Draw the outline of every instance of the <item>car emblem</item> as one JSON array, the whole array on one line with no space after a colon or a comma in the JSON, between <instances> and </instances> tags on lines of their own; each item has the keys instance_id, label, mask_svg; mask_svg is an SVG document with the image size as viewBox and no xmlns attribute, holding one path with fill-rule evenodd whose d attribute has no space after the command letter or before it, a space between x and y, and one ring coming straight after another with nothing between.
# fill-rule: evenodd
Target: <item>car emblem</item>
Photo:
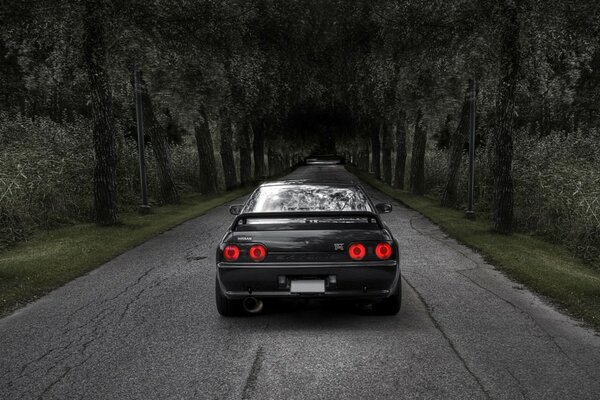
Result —
<instances>
[{"instance_id":1,"label":"car emblem","mask_svg":"<svg viewBox=\"0 0 600 400\"><path fill-rule=\"evenodd\" d=\"M252 241L252 237L246 236L241 236L237 238L239 239L237 240L242 241Z\"/></svg>"},{"instance_id":2,"label":"car emblem","mask_svg":"<svg viewBox=\"0 0 600 400\"><path fill-rule=\"evenodd\" d=\"M334 250L337 251L343 251L344 249L344 243L334 243Z\"/></svg>"}]
</instances>

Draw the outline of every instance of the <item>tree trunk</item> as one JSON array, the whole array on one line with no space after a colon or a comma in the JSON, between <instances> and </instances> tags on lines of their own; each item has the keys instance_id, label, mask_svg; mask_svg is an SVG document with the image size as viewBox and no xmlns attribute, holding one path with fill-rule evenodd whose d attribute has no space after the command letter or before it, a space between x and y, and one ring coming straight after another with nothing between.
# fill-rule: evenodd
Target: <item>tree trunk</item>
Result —
<instances>
[{"instance_id":1,"label":"tree trunk","mask_svg":"<svg viewBox=\"0 0 600 400\"><path fill-rule=\"evenodd\" d=\"M495 231L506 234L512 233L513 227L513 191L512 168L513 144L513 129L515 101L515 93L518 80L520 61L518 12L513 2L507 0L504 5L504 15L506 19L503 34L500 62L500 78L497 101L497 120L495 133L493 138L494 160L492 165L494 178L495 191L492 227Z\"/></svg>"},{"instance_id":2,"label":"tree trunk","mask_svg":"<svg viewBox=\"0 0 600 400\"><path fill-rule=\"evenodd\" d=\"M225 187L227 191L238 186L235 160L233 150L233 134L231 121L228 110L223 110L221 113L220 129L221 139L220 153L224 173Z\"/></svg>"},{"instance_id":3,"label":"tree trunk","mask_svg":"<svg viewBox=\"0 0 600 400\"><path fill-rule=\"evenodd\" d=\"M366 142L365 145L365 150L363 150L360 154L361 161L360 165L360 169L361 169L368 172L369 170L369 150Z\"/></svg>"},{"instance_id":4,"label":"tree trunk","mask_svg":"<svg viewBox=\"0 0 600 400\"><path fill-rule=\"evenodd\" d=\"M250 122L246 119L243 122L239 131L240 168L240 179L242 185L247 185L251 183L252 179L252 157L251 138L250 138L252 127Z\"/></svg>"},{"instance_id":5,"label":"tree trunk","mask_svg":"<svg viewBox=\"0 0 600 400\"><path fill-rule=\"evenodd\" d=\"M200 107L200 119L194 122L194 130L199 160L199 169L200 177L199 182L200 192L204 194L213 194L218 192L218 185L216 163L212 139L207 115L203 106Z\"/></svg>"},{"instance_id":6,"label":"tree trunk","mask_svg":"<svg viewBox=\"0 0 600 400\"><path fill-rule=\"evenodd\" d=\"M372 158L372 171L376 178L381 179L381 168L380 164L381 159L380 152L380 124L375 120L373 120L370 126L371 132Z\"/></svg>"},{"instance_id":7,"label":"tree trunk","mask_svg":"<svg viewBox=\"0 0 600 400\"><path fill-rule=\"evenodd\" d=\"M424 164L427 136L423 124L423 117L422 110L418 109L415 124L411 163L410 180L410 186L412 194L423 195L425 192Z\"/></svg>"},{"instance_id":8,"label":"tree trunk","mask_svg":"<svg viewBox=\"0 0 600 400\"><path fill-rule=\"evenodd\" d=\"M90 2L86 2L84 20L84 42L83 55L89 81L93 119L93 139L96 162L94 173L94 200L95 220L100 225L110 225L118 222L117 178L116 173L117 166L116 135L113 113L112 96L110 86L110 81L106 68L106 51L100 6L95 5Z\"/></svg>"},{"instance_id":9,"label":"tree trunk","mask_svg":"<svg viewBox=\"0 0 600 400\"><path fill-rule=\"evenodd\" d=\"M447 166L447 176L446 183L441 200L441 204L446 207L456 207L457 203L457 187L459 174L464 148L464 144L468 137L469 127L469 118L470 92L468 91L462 106L459 124L452 132L449 141L449 150Z\"/></svg>"},{"instance_id":10,"label":"tree trunk","mask_svg":"<svg viewBox=\"0 0 600 400\"><path fill-rule=\"evenodd\" d=\"M266 176L265 164L264 159L264 155L265 126L265 121L262 119L260 119L253 128L254 135L253 148L255 166L255 170L254 175L257 180L265 176Z\"/></svg>"},{"instance_id":11,"label":"tree trunk","mask_svg":"<svg viewBox=\"0 0 600 400\"><path fill-rule=\"evenodd\" d=\"M386 118L383 128L382 155L382 180L387 184L392 184L392 158L393 136L395 134L396 126L396 121Z\"/></svg>"},{"instance_id":12,"label":"tree trunk","mask_svg":"<svg viewBox=\"0 0 600 400\"><path fill-rule=\"evenodd\" d=\"M277 156L274 150L269 146L267 154L267 158L268 166L269 176L273 176L277 175L278 171L277 166Z\"/></svg>"},{"instance_id":13,"label":"tree trunk","mask_svg":"<svg viewBox=\"0 0 600 400\"><path fill-rule=\"evenodd\" d=\"M144 127L150 139L158 168L159 188L159 193L160 201L165 204L175 204L180 202L180 197L174 182L171 159L169 151L166 131L160 124L155 115L151 98L148 92L146 83L142 76L140 82L143 114L144 120Z\"/></svg>"},{"instance_id":14,"label":"tree trunk","mask_svg":"<svg viewBox=\"0 0 600 400\"><path fill-rule=\"evenodd\" d=\"M406 117L403 111L400 113L396 129L396 158L394 180L393 186L400 189L404 189L405 173L407 153L406 144Z\"/></svg>"},{"instance_id":15,"label":"tree trunk","mask_svg":"<svg viewBox=\"0 0 600 400\"><path fill-rule=\"evenodd\" d=\"M277 153L278 167L278 173L283 173L283 172L285 169L285 164L284 155L281 153Z\"/></svg>"}]
</instances>

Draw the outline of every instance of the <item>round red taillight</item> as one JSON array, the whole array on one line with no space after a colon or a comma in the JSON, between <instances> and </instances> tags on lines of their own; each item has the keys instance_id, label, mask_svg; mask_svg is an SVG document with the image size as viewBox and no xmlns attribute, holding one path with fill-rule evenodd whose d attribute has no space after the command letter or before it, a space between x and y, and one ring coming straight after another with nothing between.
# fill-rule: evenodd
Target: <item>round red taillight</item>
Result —
<instances>
[{"instance_id":1,"label":"round red taillight","mask_svg":"<svg viewBox=\"0 0 600 400\"><path fill-rule=\"evenodd\" d=\"M354 260L359 260L363 259L366 253L366 250L363 244L357 243L358 244L353 244L349 246L348 251L349 256Z\"/></svg>"},{"instance_id":2,"label":"round red taillight","mask_svg":"<svg viewBox=\"0 0 600 400\"><path fill-rule=\"evenodd\" d=\"M388 259L391 257L392 253L392 247L387 243L379 243L375 248L375 253L378 258L383 260Z\"/></svg>"},{"instance_id":3,"label":"round red taillight","mask_svg":"<svg viewBox=\"0 0 600 400\"><path fill-rule=\"evenodd\" d=\"M261 245L255 245L251 246L248 252L250 258L254 261L258 262L264 260L266 256L266 249Z\"/></svg>"},{"instance_id":4,"label":"round red taillight","mask_svg":"<svg viewBox=\"0 0 600 400\"><path fill-rule=\"evenodd\" d=\"M238 259L239 255L239 249L237 246L233 245L227 245L223 250L223 256L226 261L234 261Z\"/></svg>"}]
</instances>

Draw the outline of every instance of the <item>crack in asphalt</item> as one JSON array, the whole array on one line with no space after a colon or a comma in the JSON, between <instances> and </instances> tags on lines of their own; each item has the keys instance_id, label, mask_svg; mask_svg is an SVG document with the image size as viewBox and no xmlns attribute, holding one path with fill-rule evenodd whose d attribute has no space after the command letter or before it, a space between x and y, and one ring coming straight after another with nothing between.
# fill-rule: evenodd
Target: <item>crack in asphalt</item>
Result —
<instances>
[{"instance_id":1,"label":"crack in asphalt","mask_svg":"<svg viewBox=\"0 0 600 400\"><path fill-rule=\"evenodd\" d=\"M556 341L554 336L552 335L537 322L536 319L527 312L516 305L490 289L480 284L474 280L470 277L464 274L460 271L455 271L470 281L478 287L513 307L516 310L533 322L535 327L541 331L552 343L561 354L574 366L590 378L594 380L594 377L588 373L586 369L574 361L564 350Z\"/></svg>"},{"instance_id":2,"label":"crack in asphalt","mask_svg":"<svg viewBox=\"0 0 600 400\"><path fill-rule=\"evenodd\" d=\"M414 226L413 221L420 216L410 217L409 221L411 228L421 235L430 238L451 249L459 253L466 259L476 265L476 267L457 270L453 270L453 272L457 273L467 279L478 287L491 294L497 298L505 302L533 322L536 327L546 336L563 356L573 365L591 379L595 379L586 369L574 361L555 340L554 336L541 326L539 324L533 316L510 301L484 286L480 284L462 272L464 272L484 268L485 263L482 263L474 260L455 246L450 245L450 241L441 240L431 234L426 233Z\"/></svg>"},{"instance_id":3,"label":"crack in asphalt","mask_svg":"<svg viewBox=\"0 0 600 400\"><path fill-rule=\"evenodd\" d=\"M532 321L537 328L547 337L562 355L587 376L593 379L593 378L587 371L587 370L574 361L563 349L556 341L554 337L549 332L539 325L535 318L526 311L522 309L515 304L486 287L480 284L462 272L484 268L483 263L474 260L461 251L455 246L451 246L449 242L441 240L430 234L423 232L414 226L413 222L418 216L414 217L410 218L410 224L411 228L421 235L430 238L459 253L466 259L477 266L474 268L469 268L458 270L453 270L453 272L457 273L467 279L478 287L489 293L508 304Z\"/></svg>"},{"instance_id":4,"label":"crack in asphalt","mask_svg":"<svg viewBox=\"0 0 600 400\"><path fill-rule=\"evenodd\" d=\"M92 356L92 354L89 354L84 360L77 364L71 367L65 367L65 369L63 373L59 375L59 377L53 381L48 385L46 387L40 394L37 398L43 398L45 394L49 392L52 388L61 382L68 374L71 370L79 368L81 366L89 360Z\"/></svg>"},{"instance_id":5,"label":"crack in asphalt","mask_svg":"<svg viewBox=\"0 0 600 400\"><path fill-rule=\"evenodd\" d=\"M242 393L242 399L249 399L255 389L258 378L262 364L264 360L264 351L263 346L259 345L255 354L253 362L248 375L245 382Z\"/></svg>"},{"instance_id":6,"label":"crack in asphalt","mask_svg":"<svg viewBox=\"0 0 600 400\"><path fill-rule=\"evenodd\" d=\"M57 337L67 337L72 336L71 332L78 331L82 331L76 338L72 339L65 345L52 347L35 359L25 364L21 367L17 377L9 380L6 385L9 388L13 387L15 383L37 372L43 368L40 363L49 358L55 352L60 359L54 360L62 362L73 356L85 356L85 352L92 343L103 336L107 329L99 333L100 329L105 327L104 321L115 312L119 305L116 305L103 308L92 317L82 324L62 331L54 335L50 340L50 342ZM130 284L110 298L106 298L99 302L92 301L70 313L63 328L67 326L71 323L70 319L78 312L94 304L100 307L119 298L141 283L143 279L149 275L156 267L147 270L139 276L134 282ZM169 278L164 278L143 289L134 296L126 305L118 320L119 324L120 323L132 304L139 300L140 296L148 289L153 289ZM41 393L40 397L42 396L67 375L71 370L84 364L94 354L92 353L80 363L72 367L66 367L66 370ZM54 361L53 365L46 369L44 376L49 376L52 372L63 364ZM76 343L78 348L76 353L67 351ZM89 332L84 332L83 330L93 325L93 329ZM33 370L27 371L32 365L38 365ZM88 340L84 341L86 336Z\"/></svg>"},{"instance_id":7,"label":"crack in asphalt","mask_svg":"<svg viewBox=\"0 0 600 400\"><path fill-rule=\"evenodd\" d=\"M422 296L411 283L405 280L408 285L415 293L421 302L424 306L428 316L436 328L441 334L448 344L450 348L460 361L466 370L473 378L481 390L484 394L486 398L490 399L491 398L489 393L479 378L469 366L458 350L455 346L454 343L446 333L442 326L433 315L433 309L425 300Z\"/></svg>"},{"instance_id":8,"label":"crack in asphalt","mask_svg":"<svg viewBox=\"0 0 600 400\"><path fill-rule=\"evenodd\" d=\"M167 280L169 279L166 277L155 281L150 285L143 288L127 303L120 315L117 322L118 324L122 324L123 319L129 310L132 305L138 301L143 293L147 291L151 290L159 286Z\"/></svg>"},{"instance_id":9,"label":"crack in asphalt","mask_svg":"<svg viewBox=\"0 0 600 400\"><path fill-rule=\"evenodd\" d=\"M509 368L505 368L506 372L510 375L517 384L517 387L523 398L524 399L528 399L527 392L521 381L515 376Z\"/></svg>"},{"instance_id":10,"label":"crack in asphalt","mask_svg":"<svg viewBox=\"0 0 600 400\"><path fill-rule=\"evenodd\" d=\"M186 256L186 261L190 262L194 261L203 260L209 257L205 256L188 256L187 258Z\"/></svg>"}]
</instances>

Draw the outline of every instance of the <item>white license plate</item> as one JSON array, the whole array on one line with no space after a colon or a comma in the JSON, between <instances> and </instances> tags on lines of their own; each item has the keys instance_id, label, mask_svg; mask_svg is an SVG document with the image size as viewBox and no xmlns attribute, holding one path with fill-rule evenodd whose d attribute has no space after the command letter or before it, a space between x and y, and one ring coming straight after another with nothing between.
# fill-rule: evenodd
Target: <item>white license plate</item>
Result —
<instances>
[{"instance_id":1,"label":"white license plate","mask_svg":"<svg viewBox=\"0 0 600 400\"><path fill-rule=\"evenodd\" d=\"M325 293L325 280L292 280L291 282L290 293Z\"/></svg>"}]
</instances>

